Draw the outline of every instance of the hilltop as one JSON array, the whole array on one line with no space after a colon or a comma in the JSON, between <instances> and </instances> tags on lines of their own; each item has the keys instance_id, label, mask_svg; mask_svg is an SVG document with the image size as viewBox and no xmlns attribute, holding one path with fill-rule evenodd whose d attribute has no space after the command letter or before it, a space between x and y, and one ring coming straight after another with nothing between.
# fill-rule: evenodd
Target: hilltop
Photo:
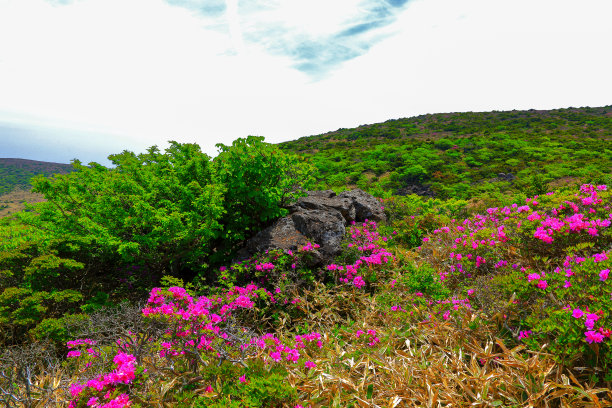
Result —
<instances>
[{"instance_id":1,"label":"hilltop","mask_svg":"<svg viewBox=\"0 0 612 408\"><path fill-rule=\"evenodd\" d=\"M503 111L429 114L372 124L305 137L280 144L281 149L308 157L319 171L317 187L340 190L347 186L359 187L380 196L415 194L440 198L469 198L520 193L533 195L564 185L578 185L587 180L602 183L609 182L612 165L612 106L547 110Z\"/></svg>"},{"instance_id":2,"label":"hilltop","mask_svg":"<svg viewBox=\"0 0 612 408\"><path fill-rule=\"evenodd\" d=\"M57 173L64 174L73 171L73 165L57 163L32 160L15 158L0 158L0 195L11 192L16 189L30 189L30 179L39 174L43 174L48 176Z\"/></svg>"},{"instance_id":3,"label":"hilltop","mask_svg":"<svg viewBox=\"0 0 612 408\"><path fill-rule=\"evenodd\" d=\"M15 158L0 158L0 217L22 210L25 202L39 202L43 200L43 196L30 191L31 187L30 182L31 178L39 174L43 174L47 176L54 174L65 174L74 170L71 164L67 164L39 161Z\"/></svg>"}]
</instances>

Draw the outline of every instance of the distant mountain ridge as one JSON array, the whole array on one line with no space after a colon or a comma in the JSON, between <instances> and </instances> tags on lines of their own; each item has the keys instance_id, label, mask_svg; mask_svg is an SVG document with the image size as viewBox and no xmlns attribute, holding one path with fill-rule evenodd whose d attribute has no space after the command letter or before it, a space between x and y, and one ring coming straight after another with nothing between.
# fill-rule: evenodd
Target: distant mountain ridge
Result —
<instances>
[{"instance_id":1,"label":"distant mountain ridge","mask_svg":"<svg viewBox=\"0 0 612 408\"><path fill-rule=\"evenodd\" d=\"M71 164L56 163L16 158L0 158L0 195L8 193L18 189L30 189L30 179L39 174L43 174L47 176L58 173L63 174L68 173L74 170Z\"/></svg>"}]
</instances>

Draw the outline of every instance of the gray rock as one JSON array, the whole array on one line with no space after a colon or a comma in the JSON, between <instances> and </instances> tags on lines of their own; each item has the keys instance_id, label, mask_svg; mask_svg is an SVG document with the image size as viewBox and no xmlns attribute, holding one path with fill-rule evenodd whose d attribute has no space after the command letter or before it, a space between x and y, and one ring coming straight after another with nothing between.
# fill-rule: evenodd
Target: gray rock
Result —
<instances>
[{"instance_id":1,"label":"gray rock","mask_svg":"<svg viewBox=\"0 0 612 408\"><path fill-rule=\"evenodd\" d=\"M343 198L347 198L351 200L355 208L356 214L355 221L365 221L366 219L378 222L386 220L386 216L382 208L381 204L376 198L360 189L356 189L342 192L338 197Z\"/></svg>"},{"instance_id":2,"label":"gray rock","mask_svg":"<svg viewBox=\"0 0 612 408\"><path fill-rule=\"evenodd\" d=\"M309 242L318 244L321 248L311 251L310 261L312 266L320 265L333 259L333 257L341 252L341 243L345 234L347 222L356 221L362 222L366 219L378 222L386 219L380 203L377 199L361 190L353 190L344 192L337 196L332 190L308 192L308 196L300 198L296 203L288 207L290 214L277 220L273 225L258 233L248 241L245 248L238 253L242 257L272 249L295 250Z\"/></svg>"},{"instance_id":3,"label":"gray rock","mask_svg":"<svg viewBox=\"0 0 612 408\"><path fill-rule=\"evenodd\" d=\"M332 190L318 190L314 191L307 191L307 197L311 197L331 198L336 196L336 193Z\"/></svg>"},{"instance_id":4,"label":"gray rock","mask_svg":"<svg viewBox=\"0 0 612 408\"><path fill-rule=\"evenodd\" d=\"M299 246L304 245L310 240L297 229L291 217L284 217L279 219L271 226L261 231L248 241L246 247L249 253L253 254L271 249L293 250L297 250Z\"/></svg>"},{"instance_id":5,"label":"gray rock","mask_svg":"<svg viewBox=\"0 0 612 408\"><path fill-rule=\"evenodd\" d=\"M292 207L296 212L301 209L326 211L331 208L340 212L347 222L354 221L356 216L356 210L351 199L338 197L336 196L328 197L321 195L311 195L299 198L296 204Z\"/></svg>"},{"instance_id":6,"label":"gray rock","mask_svg":"<svg viewBox=\"0 0 612 408\"><path fill-rule=\"evenodd\" d=\"M321 210L316 209L314 210L305 210L290 214L297 230L321 246L319 250L325 257L330 258L338 254L341 250L341 243L345 234L346 222L339 211L333 209Z\"/></svg>"}]
</instances>

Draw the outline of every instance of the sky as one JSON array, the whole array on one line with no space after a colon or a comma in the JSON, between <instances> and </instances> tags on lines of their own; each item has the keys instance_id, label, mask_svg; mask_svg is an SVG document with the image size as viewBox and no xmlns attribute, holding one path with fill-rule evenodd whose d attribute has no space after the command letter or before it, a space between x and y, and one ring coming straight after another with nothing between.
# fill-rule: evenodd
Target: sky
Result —
<instances>
[{"instance_id":1,"label":"sky","mask_svg":"<svg viewBox=\"0 0 612 408\"><path fill-rule=\"evenodd\" d=\"M73 159L108 164L107 155L127 150L142 152L153 144L165 149L169 140L199 144L209 155L217 154L216 143L230 144L235 138L258 135L273 143L344 128L429 113L602 106L612 104L612 0L94 0L0 0L0 156L67 163Z\"/></svg>"}]
</instances>

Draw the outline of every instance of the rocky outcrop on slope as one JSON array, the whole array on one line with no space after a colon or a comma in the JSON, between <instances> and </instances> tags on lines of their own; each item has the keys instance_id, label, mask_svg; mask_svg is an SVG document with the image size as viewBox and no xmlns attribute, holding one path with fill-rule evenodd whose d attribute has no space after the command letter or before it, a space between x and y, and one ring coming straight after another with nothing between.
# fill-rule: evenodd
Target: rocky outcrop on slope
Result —
<instances>
[{"instance_id":1,"label":"rocky outcrop on slope","mask_svg":"<svg viewBox=\"0 0 612 408\"><path fill-rule=\"evenodd\" d=\"M295 250L308 242L317 243L320 247L312 252L314 261L320 263L330 260L341 251L341 242L345 234L346 226L353 221L362 222L366 220L379 222L387 219L379 201L371 195L359 189L342 192L338 195L331 190L308 192L307 196L299 199L296 203L289 207L290 214L277 220L273 225L261 231L248 241L244 250L241 255L250 255L272 249Z\"/></svg>"}]
</instances>

